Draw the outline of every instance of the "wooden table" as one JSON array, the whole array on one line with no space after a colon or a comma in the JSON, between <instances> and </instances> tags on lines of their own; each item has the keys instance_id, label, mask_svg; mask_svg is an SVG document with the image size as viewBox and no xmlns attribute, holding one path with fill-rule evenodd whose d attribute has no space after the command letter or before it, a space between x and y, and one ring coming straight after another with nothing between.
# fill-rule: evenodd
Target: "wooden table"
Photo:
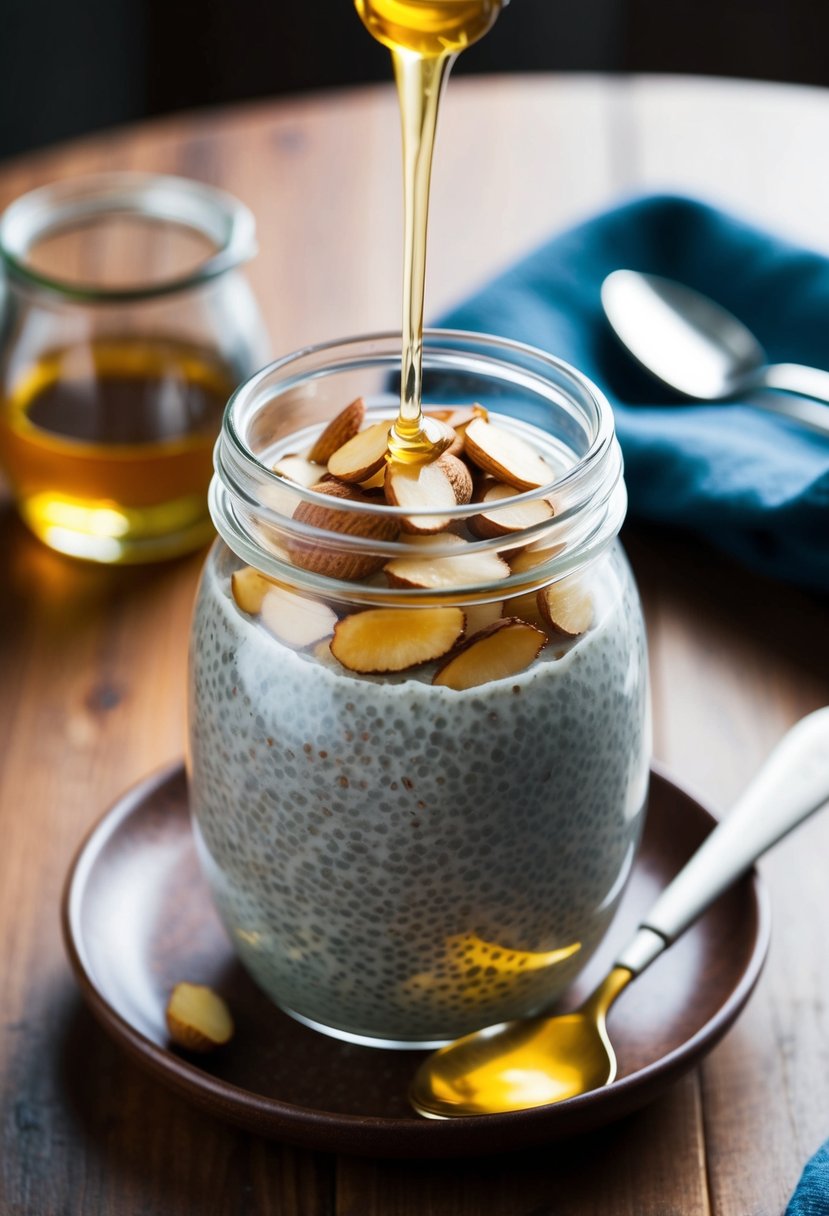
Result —
<instances>
[{"instance_id":1,"label":"wooden table","mask_svg":"<svg viewBox=\"0 0 829 1216\"><path fill-rule=\"evenodd\" d=\"M578 1144L483 1162L407 1164L330 1157L253 1139L196 1113L155 1084L106 1039L80 1002L58 938L58 900L66 867L85 829L127 785L182 753L187 623L201 557L141 570L97 569L61 559L30 539L5 499L0 504L0 696L2 867L0 882L2 1153L0 1157L0 1210L7 1216L276 1214L283 1216L668 1216L779 1214L807 1158L829 1134L829 989L827 948L829 815L808 824L762 865L773 896L776 929L768 967L747 1012L707 1062L648 1110ZM428 305L433 314L548 233L625 193L649 187L690 188L829 252L828 93L707 80L479 79L450 87L441 134L434 192ZM110 166L172 171L224 185L249 204L258 217L262 251L250 271L278 351L345 333L399 324L399 124L390 88L372 89L182 117L108 134L0 167L0 204L44 181ZM748 575L701 546L649 530L627 529L626 540L644 596L650 633L657 757L715 807L725 809L778 736L799 716L829 701L826 604Z\"/></svg>"}]
</instances>

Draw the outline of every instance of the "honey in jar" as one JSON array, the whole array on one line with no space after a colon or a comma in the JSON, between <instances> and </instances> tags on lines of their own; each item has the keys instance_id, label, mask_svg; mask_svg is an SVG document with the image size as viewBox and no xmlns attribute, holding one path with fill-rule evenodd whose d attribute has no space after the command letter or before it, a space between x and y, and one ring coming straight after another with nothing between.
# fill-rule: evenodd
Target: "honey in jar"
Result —
<instances>
[{"instance_id":1,"label":"honey in jar","mask_svg":"<svg viewBox=\"0 0 829 1216\"><path fill-rule=\"evenodd\" d=\"M209 351L172 341L147 339L98 341L45 354L15 384L0 412L0 459L12 479L21 515L35 534L52 547L84 556L107 551L119 556L121 538L129 537L133 557L159 557L206 541L212 533L204 502L212 470L212 452L224 407L236 381L233 372ZM83 537L88 538L90 554L83 553Z\"/></svg>"},{"instance_id":2,"label":"honey in jar","mask_svg":"<svg viewBox=\"0 0 829 1216\"><path fill-rule=\"evenodd\" d=\"M25 524L48 546L73 556L104 562L131 563L171 557L203 545L213 535L206 502L214 448L225 406L236 384L266 360L264 332L253 298L237 267L253 252L253 222L249 212L233 199L196 182L147 175L105 174L43 188L14 202L0 220L0 251L8 272L8 292L0 366L0 463Z\"/></svg>"}]
</instances>

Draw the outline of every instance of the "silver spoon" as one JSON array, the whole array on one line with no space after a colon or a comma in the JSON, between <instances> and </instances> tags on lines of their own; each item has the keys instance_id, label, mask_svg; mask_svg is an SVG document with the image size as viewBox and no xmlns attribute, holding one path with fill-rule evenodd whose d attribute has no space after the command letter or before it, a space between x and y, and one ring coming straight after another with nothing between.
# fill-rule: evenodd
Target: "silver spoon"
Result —
<instances>
[{"instance_id":1,"label":"silver spoon","mask_svg":"<svg viewBox=\"0 0 829 1216\"><path fill-rule=\"evenodd\" d=\"M433 1118L447 1118L523 1109L561 1101L612 1083L616 1075L616 1059L606 1025L607 1012L619 994L667 948L755 860L829 800L829 707L806 716L783 738L730 813L709 836L653 905L603 981L577 1010L569 1014L507 1022L474 1032L433 1053L421 1065L410 1088L410 1102L420 1114Z\"/></svg>"},{"instance_id":2,"label":"silver spoon","mask_svg":"<svg viewBox=\"0 0 829 1216\"><path fill-rule=\"evenodd\" d=\"M829 372L797 364L769 364L764 351L754 336L738 319L705 296L673 280L630 270L617 270L605 279L600 293L605 314L620 341L646 370L681 395L701 401L725 400L755 390L774 390L795 396L783 397L757 395L750 405L794 419L824 434L829 434Z\"/></svg>"}]
</instances>

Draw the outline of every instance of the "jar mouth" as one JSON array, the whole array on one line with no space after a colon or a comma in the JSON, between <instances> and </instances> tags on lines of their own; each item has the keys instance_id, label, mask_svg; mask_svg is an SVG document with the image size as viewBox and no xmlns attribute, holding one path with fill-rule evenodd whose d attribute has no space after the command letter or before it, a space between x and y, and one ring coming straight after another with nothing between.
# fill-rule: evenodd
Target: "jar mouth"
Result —
<instances>
[{"instance_id":1,"label":"jar mouth","mask_svg":"<svg viewBox=\"0 0 829 1216\"><path fill-rule=\"evenodd\" d=\"M234 197L211 186L181 177L120 171L77 177L40 187L18 198L0 215L0 257L10 275L25 286L81 303L111 303L139 301L191 290L248 261L256 252L255 221L252 212ZM142 278L123 284L98 283L88 276L53 272L49 267L33 263L32 254L41 241L82 231L90 233L107 221L129 220L194 234L208 247L191 264L148 280L142 267Z\"/></svg>"},{"instance_id":2,"label":"jar mouth","mask_svg":"<svg viewBox=\"0 0 829 1216\"><path fill-rule=\"evenodd\" d=\"M536 402L556 412L560 434L547 426L556 474L547 485L518 493L487 510L488 515L544 500L554 503L553 517L506 535L470 540L465 553L503 552L530 547L550 552L539 566L491 586L477 583L451 588L452 599L490 600L562 577L591 559L616 536L627 509L620 452L609 402L587 378L552 354L506 338L463 331L431 330L424 331L424 387L432 381L431 395L445 396L444 385L463 398L462 384L475 384L485 407L496 414L498 423L520 435L541 429L536 418L506 414L491 405L515 392L511 404L525 407ZM328 378L359 381L360 375L374 376L379 391L362 393L370 405L367 418L395 416L400 368L401 335L390 331L309 346L271 363L238 388L228 403L214 455L215 474L210 495L211 515L222 538L242 559L274 577L301 583L317 592L361 602L429 603L440 597L434 589L371 586L312 573L285 560L284 547L293 544L327 546L349 554L371 553L388 559L412 554L405 539L382 541L357 534L329 533L292 517L300 501L331 510L331 497L276 474L263 420L296 411L298 399L321 397ZM416 513L418 523L427 532L433 520L447 520L442 532L450 532L483 510L481 501ZM398 520L413 513L411 509L374 501L336 500L336 512ZM318 432L320 423L284 431L294 452ZM430 557L453 556L454 539L430 547ZM353 396L344 393L338 407L343 408Z\"/></svg>"}]
</instances>

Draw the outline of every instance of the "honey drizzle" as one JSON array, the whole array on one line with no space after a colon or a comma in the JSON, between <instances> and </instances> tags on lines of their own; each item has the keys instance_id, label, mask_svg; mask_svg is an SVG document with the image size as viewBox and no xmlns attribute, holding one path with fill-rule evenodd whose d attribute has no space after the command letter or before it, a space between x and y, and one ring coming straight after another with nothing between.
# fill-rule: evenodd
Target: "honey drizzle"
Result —
<instances>
[{"instance_id":1,"label":"honey drizzle","mask_svg":"<svg viewBox=\"0 0 829 1216\"><path fill-rule=\"evenodd\" d=\"M392 56L400 104L403 139L404 219L404 237L401 386L399 414L390 434L389 445L394 457L410 461L428 458L438 434L431 434L427 426L435 420L425 419L422 413L422 365L427 233L432 161L440 98L456 55L426 58L408 51L393 51Z\"/></svg>"},{"instance_id":2,"label":"honey drizzle","mask_svg":"<svg viewBox=\"0 0 829 1216\"><path fill-rule=\"evenodd\" d=\"M441 96L457 54L488 32L506 0L354 0L358 12L371 34L391 50L401 114L403 152L404 248L401 382L399 415L388 437L392 458L411 463L427 460L437 451L442 428L434 419L424 418L422 411L422 355L428 213L433 152Z\"/></svg>"}]
</instances>

